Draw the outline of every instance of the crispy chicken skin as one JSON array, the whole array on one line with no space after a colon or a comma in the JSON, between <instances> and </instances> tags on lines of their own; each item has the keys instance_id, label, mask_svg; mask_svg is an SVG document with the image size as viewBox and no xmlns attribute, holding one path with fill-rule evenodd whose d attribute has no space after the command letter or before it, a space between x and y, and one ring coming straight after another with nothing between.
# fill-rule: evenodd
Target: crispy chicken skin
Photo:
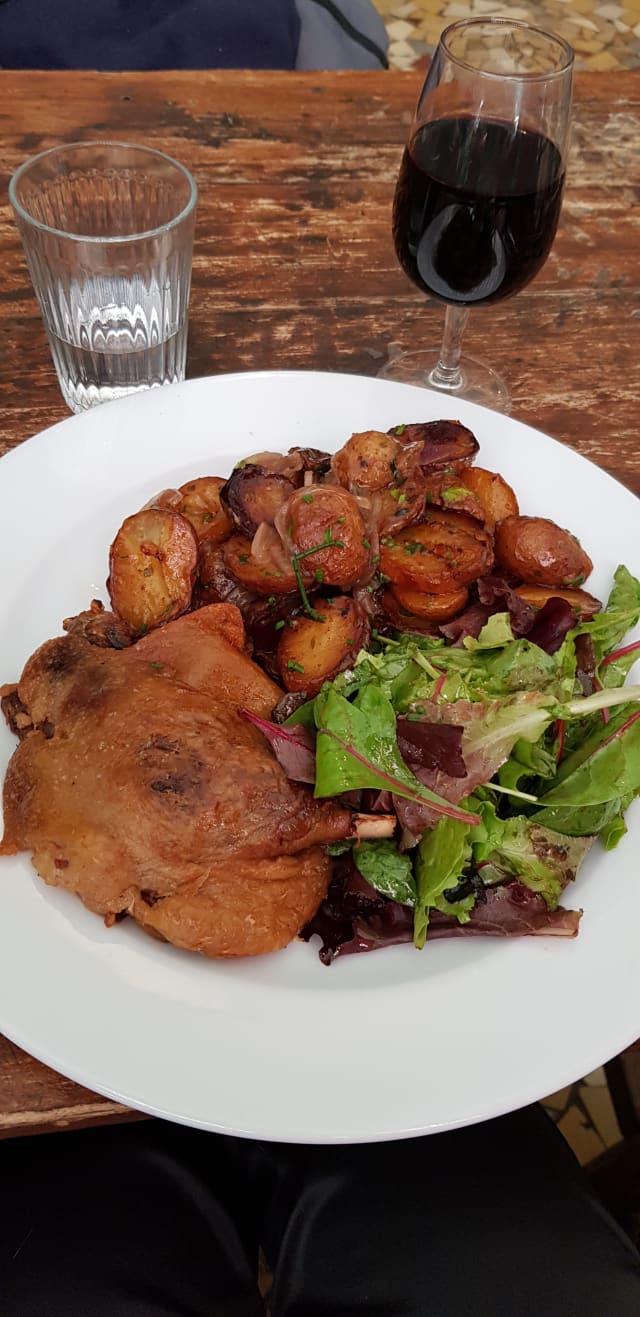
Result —
<instances>
[{"instance_id":1,"label":"crispy chicken skin","mask_svg":"<svg viewBox=\"0 0 640 1317\"><path fill-rule=\"evenodd\" d=\"M35 868L47 883L76 891L88 908L110 919L126 911L144 927L176 945L215 957L258 954L284 947L316 910L330 879L330 862L322 846L350 834L353 816L333 803L315 801L310 790L289 781L262 735L238 715L239 706L267 715L282 692L242 651L244 634L238 609L227 604L206 607L170 623L123 651L94 647L82 635L70 634L44 643L27 662L17 693L34 726L11 758L4 787L5 830L0 855L30 850Z\"/></svg>"}]
</instances>

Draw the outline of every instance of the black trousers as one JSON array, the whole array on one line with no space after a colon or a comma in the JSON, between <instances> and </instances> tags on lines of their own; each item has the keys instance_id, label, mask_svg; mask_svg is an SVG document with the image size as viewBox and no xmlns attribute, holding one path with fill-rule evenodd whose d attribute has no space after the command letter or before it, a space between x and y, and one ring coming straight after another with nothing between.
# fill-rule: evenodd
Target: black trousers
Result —
<instances>
[{"instance_id":1,"label":"black trousers","mask_svg":"<svg viewBox=\"0 0 640 1317\"><path fill-rule=\"evenodd\" d=\"M1 1240L0 1311L3 1317L252 1317L264 1311L256 1286L258 1245L262 1246L274 1275L269 1304L273 1317L397 1317L637 1317L640 1312L640 1256L593 1196L570 1151L540 1108L531 1108L483 1125L430 1138L358 1147L315 1147L259 1144L209 1135L157 1122L20 1140L0 1145Z\"/></svg>"}]
</instances>

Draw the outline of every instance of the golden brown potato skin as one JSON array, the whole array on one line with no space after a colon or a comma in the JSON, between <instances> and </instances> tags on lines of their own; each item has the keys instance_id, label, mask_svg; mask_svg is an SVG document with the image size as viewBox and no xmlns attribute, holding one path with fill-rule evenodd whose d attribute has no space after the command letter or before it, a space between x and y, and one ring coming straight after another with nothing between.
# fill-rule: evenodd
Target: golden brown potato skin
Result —
<instances>
[{"instance_id":1,"label":"golden brown potato skin","mask_svg":"<svg viewBox=\"0 0 640 1317\"><path fill-rule=\"evenodd\" d=\"M274 538L278 552L277 559L271 560L261 554L260 560L252 553L252 540L243 535L235 534L228 539L222 547L223 562L229 573L247 590L254 594L263 596L287 594L296 591L296 579L292 567L287 561L279 539L273 530ZM261 529L263 540L265 532L273 529L266 525Z\"/></svg>"},{"instance_id":2,"label":"golden brown potato skin","mask_svg":"<svg viewBox=\"0 0 640 1317\"><path fill-rule=\"evenodd\" d=\"M419 517L423 511L425 499L425 479L419 461L422 444L401 444L390 435L376 431L367 431L354 434L332 460L332 472L341 485L353 493L365 496L369 503L373 520L380 533L393 533Z\"/></svg>"},{"instance_id":3,"label":"golden brown potato skin","mask_svg":"<svg viewBox=\"0 0 640 1317\"><path fill-rule=\"evenodd\" d=\"M231 534L234 528L234 524L220 498L220 492L226 482L220 477L202 477L183 484L179 490L181 501L177 510L193 525L200 546L206 543L216 546L224 542Z\"/></svg>"},{"instance_id":4,"label":"golden brown potato skin","mask_svg":"<svg viewBox=\"0 0 640 1317\"><path fill-rule=\"evenodd\" d=\"M332 469L340 484L353 492L372 492L400 483L415 470L419 463L421 444L403 445L390 435L377 431L367 431L354 434L334 456L331 463Z\"/></svg>"},{"instance_id":5,"label":"golden brown potato skin","mask_svg":"<svg viewBox=\"0 0 640 1317\"><path fill-rule=\"evenodd\" d=\"M495 533L495 552L498 565L526 584L561 587L579 586L591 574L593 563L574 536L549 519L529 516L510 516L498 524Z\"/></svg>"},{"instance_id":6,"label":"golden brown potato skin","mask_svg":"<svg viewBox=\"0 0 640 1317\"><path fill-rule=\"evenodd\" d=\"M153 507L141 511L125 519L110 549L107 587L114 610L137 634L141 634L175 618L188 609L197 572L198 546L195 532L190 522L180 514L163 507Z\"/></svg>"},{"instance_id":7,"label":"golden brown potato skin","mask_svg":"<svg viewBox=\"0 0 640 1317\"><path fill-rule=\"evenodd\" d=\"M537 608L541 608L552 598L561 598L571 605L576 611L582 620L589 620L602 610L602 602L585 590L577 588L541 587L535 586L519 585L514 587L514 591L526 602Z\"/></svg>"},{"instance_id":8,"label":"golden brown potato skin","mask_svg":"<svg viewBox=\"0 0 640 1317\"><path fill-rule=\"evenodd\" d=\"M464 586L448 594L431 594L404 588L400 586L393 586L392 591L396 598L400 607L414 616L438 623L452 619L466 606L469 596L468 591Z\"/></svg>"},{"instance_id":9,"label":"golden brown potato skin","mask_svg":"<svg viewBox=\"0 0 640 1317\"><path fill-rule=\"evenodd\" d=\"M480 467L471 466L463 474L461 482L477 499L480 503L483 521L487 530L493 531L497 523L507 517L519 514L518 500L513 490L500 474Z\"/></svg>"},{"instance_id":10,"label":"golden brown potato skin","mask_svg":"<svg viewBox=\"0 0 640 1317\"><path fill-rule=\"evenodd\" d=\"M367 578L371 563L371 542L363 515L355 496L340 486L311 486L296 491L276 516L276 526L283 543L292 555L305 554L298 562L304 580L309 583L316 582L346 590ZM325 548L320 547L327 538L332 542Z\"/></svg>"},{"instance_id":11,"label":"golden brown potato skin","mask_svg":"<svg viewBox=\"0 0 640 1317\"><path fill-rule=\"evenodd\" d=\"M345 595L332 600L322 599L315 600L315 608L324 621L317 621L308 616L298 617L282 629L277 655L278 669L285 688L290 691L305 691L310 698L316 695L324 683L353 662L358 652L367 642L369 629L364 615L353 600Z\"/></svg>"},{"instance_id":12,"label":"golden brown potato skin","mask_svg":"<svg viewBox=\"0 0 640 1317\"><path fill-rule=\"evenodd\" d=\"M493 557L491 538L479 524L469 517L456 513L435 509L425 513L425 521L414 524L393 537L383 537L380 546L380 571L388 577L393 587L431 594L451 594L487 572L492 565Z\"/></svg>"}]
</instances>

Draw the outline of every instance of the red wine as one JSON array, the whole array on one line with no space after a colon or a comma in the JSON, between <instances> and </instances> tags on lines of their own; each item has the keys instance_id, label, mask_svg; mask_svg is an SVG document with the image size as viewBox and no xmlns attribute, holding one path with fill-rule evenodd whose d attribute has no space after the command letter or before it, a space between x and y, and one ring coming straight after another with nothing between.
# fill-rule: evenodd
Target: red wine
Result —
<instances>
[{"instance_id":1,"label":"red wine","mask_svg":"<svg viewBox=\"0 0 640 1317\"><path fill-rule=\"evenodd\" d=\"M560 211L564 177L562 159L556 146L543 136L497 120L462 117L434 121L419 129L403 157L394 201L393 230L398 259L408 276L427 294L446 303L475 304L508 297L530 281L544 263L554 239Z\"/></svg>"}]
</instances>

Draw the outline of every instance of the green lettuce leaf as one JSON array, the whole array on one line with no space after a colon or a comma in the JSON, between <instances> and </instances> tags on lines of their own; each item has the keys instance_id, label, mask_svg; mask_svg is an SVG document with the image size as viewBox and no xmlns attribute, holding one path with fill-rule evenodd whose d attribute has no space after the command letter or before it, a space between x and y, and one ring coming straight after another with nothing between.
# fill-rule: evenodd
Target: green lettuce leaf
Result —
<instances>
[{"instance_id":1,"label":"green lettuce leaf","mask_svg":"<svg viewBox=\"0 0 640 1317\"><path fill-rule=\"evenodd\" d=\"M466 650L473 653L479 650L501 648L514 641L509 612L498 612L491 615L480 631L476 639L470 636L464 637L463 644Z\"/></svg>"},{"instance_id":2,"label":"green lettuce leaf","mask_svg":"<svg viewBox=\"0 0 640 1317\"><path fill-rule=\"evenodd\" d=\"M522 789L522 782L537 778L548 780L556 777L557 767L555 755L540 742L532 743L519 739L515 744L508 760L499 770L498 781L500 785L513 790Z\"/></svg>"},{"instance_id":3,"label":"green lettuce leaf","mask_svg":"<svg viewBox=\"0 0 640 1317\"><path fill-rule=\"evenodd\" d=\"M469 824L476 824L477 817L454 806L419 783L406 765L398 749L395 714L391 703L372 683L359 692L353 703L332 689L316 698L315 711L317 728L315 796L330 797L356 789L372 787L381 790L389 790L402 797L421 804L427 803L437 812Z\"/></svg>"},{"instance_id":4,"label":"green lettuce leaf","mask_svg":"<svg viewBox=\"0 0 640 1317\"><path fill-rule=\"evenodd\" d=\"M568 836L588 836L605 833L609 827L613 825L620 812L621 804L619 799L615 798L609 801L600 803L589 807L551 806L538 809L530 815L530 820L558 833Z\"/></svg>"},{"instance_id":5,"label":"green lettuce leaf","mask_svg":"<svg viewBox=\"0 0 640 1317\"><path fill-rule=\"evenodd\" d=\"M556 784L544 793L541 802L544 806L591 806L614 800L640 790L640 709L630 714L624 705L616 714L560 765Z\"/></svg>"},{"instance_id":6,"label":"green lettuce leaf","mask_svg":"<svg viewBox=\"0 0 640 1317\"><path fill-rule=\"evenodd\" d=\"M640 619L640 581L631 574L625 566L619 565L614 574L614 585L609 596L605 609L588 622L581 623L571 634L575 636L581 634L591 635L596 651L598 662L609 652L618 646L629 630L635 626Z\"/></svg>"},{"instance_id":7,"label":"green lettuce leaf","mask_svg":"<svg viewBox=\"0 0 640 1317\"><path fill-rule=\"evenodd\" d=\"M397 845L393 840L380 840L378 841L363 841L353 849L353 859L360 873L373 888L385 896L403 905L414 906L416 899L416 889L410 856L399 852Z\"/></svg>"},{"instance_id":8,"label":"green lettuce leaf","mask_svg":"<svg viewBox=\"0 0 640 1317\"><path fill-rule=\"evenodd\" d=\"M516 877L532 890L542 895L549 909L556 909L563 888L574 879L578 868L594 838L564 837L522 816L505 820L498 846L488 856L481 873L484 882Z\"/></svg>"},{"instance_id":9,"label":"green lettuce leaf","mask_svg":"<svg viewBox=\"0 0 640 1317\"><path fill-rule=\"evenodd\" d=\"M598 669L598 675L601 685L607 688L623 686L632 667L640 661L640 641L620 649L611 651L605 658Z\"/></svg>"},{"instance_id":10,"label":"green lettuce leaf","mask_svg":"<svg viewBox=\"0 0 640 1317\"><path fill-rule=\"evenodd\" d=\"M600 830L600 838L605 850L613 850L627 832L627 826L625 820L625 812L631 802L632 797L627 796L620 801L618 809Z\"/></svg>"},{"instance_id":11,"label":"green lettuce leaf","mask_svg":"<svg viewBox=\"0 0 640 1317\"><path fill-rule=\"evenodd\" d=\"M455 916L463 923L468 921L476 897L467 897L455 903L448 902L444 896L445 891L455 887L460 880L471 859L470 828L453 819L440 819L436 827L425 832L417 848L415 863L416 888L417 892L414 919L414 945L419 948L423 947L426 940L430 909L436 909L446 914Z\"/></svg>"}]
</instances>

